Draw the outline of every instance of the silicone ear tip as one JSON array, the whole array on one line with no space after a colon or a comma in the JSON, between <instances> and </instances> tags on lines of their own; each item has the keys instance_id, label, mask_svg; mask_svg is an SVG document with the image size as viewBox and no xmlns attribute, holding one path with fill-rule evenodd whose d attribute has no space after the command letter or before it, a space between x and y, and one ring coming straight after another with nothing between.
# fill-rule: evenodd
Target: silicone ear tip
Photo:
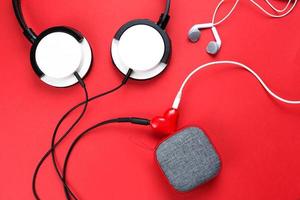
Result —
<instances>
[{"instance_id":1,"label":"silicone ear tip","mask_svg":"<svg viewBox=\"0 0 300 200\"><path fill-rule=\"evenodd\" d=\"M219 49L219 48L216 42L215 41L211 41L211 43L210 41L206 49L207 51L207 53L214 55L218 53Z\"/></svg>"},{"instance_id":2,"label":"silicone ear tip","mask_svg":"<svg viewBox=\"0 0 300 200\"><path fill-rule=\"evenodd\" d=\"M201 34L200 30L192 28L189 32L188 35L189 40L194 43L196 43L199 39Z\"/></svg>"}]
</instances>

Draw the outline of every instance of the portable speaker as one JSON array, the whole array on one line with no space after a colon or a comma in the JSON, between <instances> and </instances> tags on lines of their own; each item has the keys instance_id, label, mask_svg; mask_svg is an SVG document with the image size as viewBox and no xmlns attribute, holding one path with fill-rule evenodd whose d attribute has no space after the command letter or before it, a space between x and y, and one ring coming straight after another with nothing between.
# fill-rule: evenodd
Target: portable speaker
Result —
<instances>
[{"instance_id":1,"label":"portable speaker","mask_svg":"<svg viewBox=\"0 0 300 200\"><path fill-rule=\"evenodd\" d=\"M217 176L220 171L221 167L221 162L217 153L214 147L208 138L203 131L198 128L192 127L180 131L163 142L159 145L156 151L156 157L159 165L165 175L172 186L177 190L181 192L186 192L192 190L198 186L203 184Z\"/></svg>"}]
</instances>

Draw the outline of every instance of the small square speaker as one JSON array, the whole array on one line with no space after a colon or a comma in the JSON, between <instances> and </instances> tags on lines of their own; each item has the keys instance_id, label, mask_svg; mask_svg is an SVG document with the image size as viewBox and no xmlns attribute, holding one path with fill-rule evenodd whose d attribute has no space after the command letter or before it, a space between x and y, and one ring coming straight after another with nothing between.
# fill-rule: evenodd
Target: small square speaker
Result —
<instances>
[{"instance_id":1,"label":"small square speaker","mask_svg":"<svg viewBox=\"0 0 300 200\"><path fill-rule=\"evenodd\" d=\"M221 167L221 162L217 153L214 147L208 138L203 131L198 128L192 127L180 131L163 142L159 145L156 151L156 157L160 167L172 186L177 190L181 192L186 192L192 190L197 187L207 182L215 177L219 174Z\"/></svg>"}]
</instances>

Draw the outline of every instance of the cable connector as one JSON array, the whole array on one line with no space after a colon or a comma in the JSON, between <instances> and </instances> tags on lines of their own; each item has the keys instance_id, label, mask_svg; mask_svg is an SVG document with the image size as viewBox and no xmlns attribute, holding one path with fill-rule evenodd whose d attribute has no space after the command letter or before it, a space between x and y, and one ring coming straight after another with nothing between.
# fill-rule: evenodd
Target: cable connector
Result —
<instances>
[{"instance_id":1,"label":"cable connector","mask_svg":"<svg viewBox=\"0 0 300 200\"><path fill-rule=\"evenodd\" d=\"M177 110L179 107L182 95L182 94L181 90L180 93L179 91L175 98L173 103L172 108Z\"/></svg>"},{"instance_id":2,"label":"cable connector","mask_svg":"<svg viewBox=\"0 0 300 200\"><path fill-rule=\"evenodd\" d=\"M162 13L157 24L159 26L163 29L165 29L170 19L170 16L168 14Z\"/></svg>"},{"instance_id":3,"label":"cable connector","mask_svg":"<svg viewBox=\"0 0 300 200\"><path fill-rule=\"evenodd\" d=\"M126 117L128 118L117 118L117 120L116 121L120 123L130 123L140 125L146 126L150 125L150 120L142 118L130 117Z\"/></svg>"},{"instance_id":4,"label":"cable connector","mask_svg":"<svg viewBox=\"0 0 300 200\"><path fill-rule=\"evenodd\" d=\"M78 73L79 72L74 72L74 75L78 81L78 82L84 89L86 87L84 81L83 80Z\"/></svg>"},{"instance_id":5,"label":"cable connector","mask_svg":"<svg viewBox=\"0 0 300 200\"><path fill-rule=\"evenodd\" d=\"M147 126L150 125L150 120L141 118L131 118L130 120L132 124L135 124Z\"/></svg>"},{"instance_id":6,"label":"cable connector","mask_svg":"<svg viewBox=\"0 0 300 200\"><path fill-rule=\"evenodd\" d=\"M31 28L28 28L24 30L23 33L28 40L33 44L35 41L37 37L37 36Z\"/></svg>"},{"instance_id":7,"label":"cable connector","mask_svg":"<svg viewBox=\"0 0 300 200\"><path fill-rule=\"evenodd\" d=\"M125 77L122 82L123 85L125 85L128 81L130 77L133 72L133 69L130 68L127 73Z\"/></svg>"}]
</instances>

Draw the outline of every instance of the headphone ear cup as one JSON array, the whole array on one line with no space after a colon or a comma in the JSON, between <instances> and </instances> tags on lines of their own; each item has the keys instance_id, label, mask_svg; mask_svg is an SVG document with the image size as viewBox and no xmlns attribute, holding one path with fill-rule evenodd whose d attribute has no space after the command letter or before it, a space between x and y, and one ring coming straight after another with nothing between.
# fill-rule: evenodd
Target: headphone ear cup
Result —
<instances>
[{"instance_id":1,"label":"headphone ear cup","mask_svg":"<svg viewBox=\"0 0 300 200\"><path fill-rule=\"evenodd\" d=\"M42 32L37 38L33 44L31 50L30 58L33 69L41 80L47 84L56 87L68 87L77 83L79 81L73 75L76 71L82 79L87 75L92 64L93 56L91 47L88 42L81 33L74 29L66 27L61 26L50 28Z\"/></svg>"},{"instance_id":2,"label":"headphone ear cup","mask_svg":"<svg viewBox=\"0 0 300 200\"><path fill-rule=\"evenodd\" d=\"M140 80L145 80L153 78L157 76L163 72L166 68L169 62L171 54L171 41L166 31L156 24L158 23L145 19L138 19L130 21L125 24L118 30L113 39L111 46L111 54L112 60L115 66L123 75L127 74L129 69L134 70L130 77L131 79Z\"/></svg>"},{"instance_id":3,"label":"headphone ear cup","mask_svg":"<svg viewBox=\"0 0 300 200\"><path fill-rule=\"evenodd\" d=\"M217 42L213 41L211 41L207 46L206 50L208 54L210 54L214 55L218 53L219 49L219 44L218 46Z\"/></svg>"},{"instance_id":4,"label":"headphone ear cup","mask_svg":"<svg viewBox=\"0 0 300 200\"><path fill-rule=\"evenodd\" d=\"M188 36L189 40L194 43L198 42L200 38L201 34L201 31L199 29L195 29L193 28L189 31Z\"/></svg>"}]
</instances>

